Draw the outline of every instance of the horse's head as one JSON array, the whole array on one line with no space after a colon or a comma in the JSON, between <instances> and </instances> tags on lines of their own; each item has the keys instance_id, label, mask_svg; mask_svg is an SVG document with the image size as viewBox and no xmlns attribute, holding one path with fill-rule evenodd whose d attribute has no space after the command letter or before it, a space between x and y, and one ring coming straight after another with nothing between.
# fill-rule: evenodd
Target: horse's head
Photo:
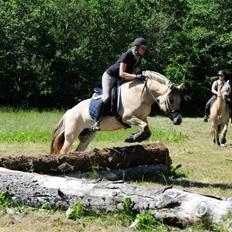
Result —
<instances>
[{"instance_id":1,"label":"horse's head","mask_svg":"<svg viewBox=\"0 0 232 232\"><path fill-rule=\"evenodd\" d=\"M176 85L172 83L170 84L169 85L167 91L162 95L157 98L159 106L163 111L167 117L168 116L173 122L173 124L177 125L181 124L182 120L182 116L180 110L180 104L181 100L180 93L180 86L176 86Z\"/></svg>"},{"instance_id":2,"label":"horse's head","mask_svg":"<svg viewBox=\"0 0 232 232\"><path fill-rule=\"evenodd\" d=\"M223 98L221 99L226 100L228 97L231 91L231 87L230 86L229 81L226 82L218 88L218 95L216 96Z\"/></svg>"},{"instance_id":3,"label":"horse's head","mask_svg":"<svg viewBox=\"0 0 232 232\"><path fill-rule=\"evenodd\" d=\"M177 125L181 124L182 120L182 116L180 112L180 105L181 99L180 95L181 91L181 86L177 86L169 81L166 77L159 73L152 71L146 71L143 73L146 77L147 75L147 80L150 81L149 87L151 92L152 92L152 97L158 104L160 108L165 114L167 116L173 121L173 124Z\"/></svg>"}]
</instances>

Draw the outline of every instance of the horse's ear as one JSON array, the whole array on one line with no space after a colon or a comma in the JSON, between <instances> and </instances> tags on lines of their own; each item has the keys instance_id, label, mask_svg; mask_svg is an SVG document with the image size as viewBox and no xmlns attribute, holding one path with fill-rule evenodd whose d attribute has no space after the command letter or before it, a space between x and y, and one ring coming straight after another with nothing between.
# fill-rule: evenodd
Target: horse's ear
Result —
<instances>
[{"instance_id":1,"label":"horse's ear","mask_svg":"<svg viewBox=\"0 0 232 232\"><path fill-rule=\"evenodd\" d=\"M175 86L175 84L171 82L169 82L168 85L171 91Z\"/></svg>"},{"instance_id":2,"label":"horse's ear","mask_svg":"<svg viewBox=\"0 0 232 232\"><path fill-rule=\"evenodd\" d=\"M177 89L182 90L184 89L184 84L182 82L180 85L176 86Z\"/></svg>"}]
</instances>

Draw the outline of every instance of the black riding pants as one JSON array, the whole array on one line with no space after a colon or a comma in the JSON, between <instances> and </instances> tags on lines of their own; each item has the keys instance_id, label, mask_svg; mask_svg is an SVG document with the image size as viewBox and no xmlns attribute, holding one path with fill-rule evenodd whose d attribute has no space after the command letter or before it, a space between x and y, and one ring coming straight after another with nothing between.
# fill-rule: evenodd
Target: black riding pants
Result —
<instances>
[{"instance_id":1,"label":"black riding pants","mask_svg":"<svg viewBox=\"0 0 232 232\"><path fill-rule=\"evenodd\" d=\"M208 101L206 104L205 109L205 115L209 116L210 112L210 109L212 105L215 101L217 97L216 95L213 95Z\"/></svg>"}]
</instances>

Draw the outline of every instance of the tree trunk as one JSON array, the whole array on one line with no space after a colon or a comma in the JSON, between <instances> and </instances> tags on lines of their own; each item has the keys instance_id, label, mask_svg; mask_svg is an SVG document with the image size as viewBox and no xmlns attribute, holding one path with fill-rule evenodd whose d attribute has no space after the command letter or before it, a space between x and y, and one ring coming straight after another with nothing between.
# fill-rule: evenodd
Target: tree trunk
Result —
<instances>
[{"instance_id":1,"label":"tree trunk","mask_svg":"<svg viewBox=\"0 0 232 232\"><path fill-rule=\"evenodd\" d=\"M66 155L59 156L57 155L47 155L35 157L22 156L8 157L4 157L0 158L0 167L3 167L11 169L16 170L31 172L35 172L43 174L56 174L74 172L80 171L83 172L96 170L115 169L123 168L134 167L141 165L145 165L162 164L169 165L171 164L171 160L168 149L164 144L160 142L155 143L142 145L137 145L125 147L121 147L98 149L92 150L94 151L77 152Z\"/></svg>"},{"instance_id":2,"label":"tree trunk","mask_svg":"<svg viewBox=\"0 0 232 232\"><path fill-rule=\"evenodd\" d=\"M78 201L82 203L86 209L97 212L108 212L117 211L123 209L123 205L125 198L130 198L133 203L133 210L138 213L148 209L156 218L163 219L164 223L178 225L185 225L195 223L202 221L208 224L222 224L226 221L229 211L232 211L232 198L223 199L170 188L166 188L146 187L131 185L122 181L115 182L105 181L97 181L67 177L62 177L42 175L33 173L28 173L0 168L0 192L7 192L13 201L20 201L30 206L37 207L48 202L55 207L65 209L71 206Z\"/></svg>"}]
</instances>

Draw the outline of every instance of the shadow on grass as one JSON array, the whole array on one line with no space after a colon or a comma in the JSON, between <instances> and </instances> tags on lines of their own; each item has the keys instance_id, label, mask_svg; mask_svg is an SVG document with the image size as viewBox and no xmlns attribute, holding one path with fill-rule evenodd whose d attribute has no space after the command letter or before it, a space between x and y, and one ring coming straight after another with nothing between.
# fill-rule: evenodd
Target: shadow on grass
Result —
<instances>
[{"instance_id":1,"label":"shadow on grass","mask_svg":"<svg viewBox=\"0 0 232 232\"><path fill-rule=\"evenodd\" d=\"M100 180L121 181L134 181L143 182L158 183L165 186L170 185L180 186L184 188L217 188L223 190L227 190L232 189L232 184L216 183L206 183L195 181L191 181L187 179L188 177L186 173L182 170L180 164L175 167L170 165L167 169L167 166L161 164L159 165L141 166L141 167L111 170L106 170L98 172L99 171L93 170L92 172L82 173L77 173L65 174L65 176L80 178L85 178L100 181Z\"/></svg>"},{"instance_id":2,"label":"shadow on grass","mask_svg":"<svg viewBox=\"0 0 232 232\"><path fill-rule=\"evenodd\" d=\"M181 168L181 165L177 165L176 167L170 166L166 171L162 172L161 171L158 175L151 177L153 178L147 178L146 181L157 183L164 185L171 185L180 186L186 188L218 188L222 190L227 190L232 189L232 182L231 184L227 183L205 183L196 181L192 181L185 179L187 178L187 174L183 172L180 168Z\"/></svg>"},{"instance_id":3,"label":"shadow on grass","mask_svg":"<svg viewBox=\"0 0 232 232\"><path fill-rule=\"evenodd\" d=\"M216 183L207 183L197 182L185 180L175 180L170 184L178 185L182 187L195 188L195 187L200 188L219 188L223 190L225 190L232 189L232 184Z\"/></svg>"},{"instance_id":4,"label":"shadow on grass","mask_svg":"<svg viewBox=\"0 0 232 232\"><path fill-rule=\"evenodd\" d=\"M225 147L227 147L231 148L232 146L232 144L225 144Z\"/></svg>"}]
</instances>

